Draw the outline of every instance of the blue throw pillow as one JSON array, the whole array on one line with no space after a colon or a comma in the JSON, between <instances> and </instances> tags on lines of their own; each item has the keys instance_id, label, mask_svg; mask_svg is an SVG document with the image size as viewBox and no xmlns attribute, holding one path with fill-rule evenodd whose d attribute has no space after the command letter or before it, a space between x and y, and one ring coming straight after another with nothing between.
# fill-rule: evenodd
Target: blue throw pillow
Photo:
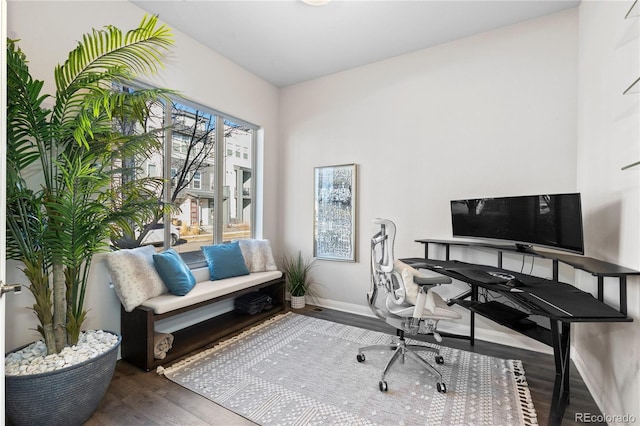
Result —
<instances>
[{"instance_id":1,"label":"blue throw pillow","mask_svg":"<svg viewBox=\"0 0 640 426\"><path fill-rule=\"evenodd\" d=\"M210 280L219 280L235 276L248 275L249 271L245 263L241 250L237 241L232 243L220 244L209 246L202 246L201 248L206 259L210 273Z\"/></svg>"},{"instance_id":2,"label":"blue throw pillow","mask_svg":"<svg viewBox=\"0 0 640 426\"><path fill-rule=\"evenodd\" d=\"M173 295L183 296L193 289L196 283L196 280L193 274L181 257L175 250L170 248L161 253L154 254L153 258L156 269L158 273L169 290Z\"/></svg>"}]
</instances>

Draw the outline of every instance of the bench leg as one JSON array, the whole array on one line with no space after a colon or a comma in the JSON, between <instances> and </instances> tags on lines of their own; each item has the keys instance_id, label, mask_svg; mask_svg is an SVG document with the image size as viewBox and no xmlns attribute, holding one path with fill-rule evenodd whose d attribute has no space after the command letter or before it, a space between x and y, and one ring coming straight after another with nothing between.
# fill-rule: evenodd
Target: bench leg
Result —
<instances>
[{"instance_id":1,"label":"bench leg","mask_svg":"<svg viewBox=\"0 0 640 426\"><path fill-rule=\"evenodd\" d=\"M154 352L153 348L154 336L154 316L152 310L144 307L137 307L131 312L127 312L121 308L121 330L122 338L121 351L122 359L149 372L154 366Z\"/></svg>"}]
</instances>

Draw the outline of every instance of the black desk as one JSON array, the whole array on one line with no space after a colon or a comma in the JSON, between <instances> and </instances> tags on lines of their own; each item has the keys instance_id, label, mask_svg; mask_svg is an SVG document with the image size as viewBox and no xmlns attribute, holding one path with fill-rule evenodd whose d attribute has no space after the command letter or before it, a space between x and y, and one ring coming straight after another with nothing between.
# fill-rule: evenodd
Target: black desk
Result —
<instances>
[{"instance_id":1,"label":"black desk","mask_svg":"<svg viewBox=\"0 0 640 426\"><path fill-rule=\"evenodd\" d=\"M633 321L626 314L610 307L591 295L568 284L506 270L496 267L447 260L443 261L421 258L401 259L414 267L428 269L467 283L472 287L468 297L453 299L455 303L465 307L471 311L470 340L474 345L475 312L513 330L553 347L556 372L549 419L551 424L560 424L569 399L570 345L571 324L575 322L628 322ZM490 310L482 309L486 300L479 300L479 289L485 289L495 293L519 307L524 316L540 316L549 320L549 329L527 319L515 321L510 317L496 315ZM507 273L519 279L524 285L515 290L503 284L491 284L465 276L459 272L459 268L472 268Z\"/></svg>"},{"instance_id":2,"label":"black desk","mask_svg":"<svg viewBox=\"0 0 640 426\"><path fill-rule=\"evenodd\" d=\"M627 311L627 276L640 275L640 271L585 256L554 252L546 250L534 249L520 250L514 245L503 245L477 242L450 240L426 239L414 240L424 245L425 259L429 259L429 244L444 245L446 250L445 259L450 261L450 246L459 246L473 249L486 250L497 252L497 268L502 268L503 253L512 253L549 259L553 261L553 280L557 281L559 277L558 271L559 263L563 263L572 267L589 273L597 278L597 299L603 302L604 288L604 277L617 278L619 283L619 311L626 315Z\"/></svg>"}]
</instances>

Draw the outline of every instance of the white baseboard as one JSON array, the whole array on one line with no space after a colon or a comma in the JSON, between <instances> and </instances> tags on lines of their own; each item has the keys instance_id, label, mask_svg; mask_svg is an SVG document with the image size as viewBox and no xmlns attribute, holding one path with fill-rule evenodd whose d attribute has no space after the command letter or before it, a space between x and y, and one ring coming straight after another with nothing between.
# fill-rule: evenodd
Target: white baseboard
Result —
<instances>
[{"instance_id":1,"label":"white baseboard","mask_svg":"<svg viewBox=\"0 0 640 426\"><path fill-rule=\"evenodd\" d=\"M527 350L548 354L553 354L553 348L521 334L513 332L507 328L497 325L495 330L476 326L475 337L478 340L512 347ZM469 334L469 328L468 324L457 322L458 323L442 321L438 325L438 330L455 334Z\"/></svg>"},{"instance_id":2,"label":"white baseboard","mask_svg":"<svg viewBox=\"0 0 640 426\"><path fill-rule=\"evenodd\" d=\"M607 392L599 385L600 381L595 378L591 373L591 369L588 368L587 364L582 357L579 352L572 347L570 355L578 372L582 378L588 390L594 399L595 402L602 413L616 413L618 410L607 397Z\"/></svg>"},{"instance_id":3,"label":"white baseboard","mask_svg":"<svg viewBox=\"0 0 640 426\"><path fill-rule=\"evenodd\" d=\"M487 329L476 326L476 331L475 335L476 339L493 343L534 351L549 354L553 354L553 349L546 345L518 333L512 332L508 329L502 326L496 325L496 329ZM313 301L316 306L369 317L376 317L367 306L342 302L329 299L318 298L316 297ZM438 330L452 334L465 335L469 334L469 325L461 322L441 321L438 325Z\"/></svg>"},{"instance_id":4,"label":"white baseboard","mask_svg":"<svg viewBox=\"0 0 640 426\"><path fill-rule=\"evenodd\" d=\"M340 311L364 316L369 317L375 317L372 311L366 306L342 302L329 299L314 297L313 300L313 304L319 307L336 310Z\"/></svg>"}]
</instances>

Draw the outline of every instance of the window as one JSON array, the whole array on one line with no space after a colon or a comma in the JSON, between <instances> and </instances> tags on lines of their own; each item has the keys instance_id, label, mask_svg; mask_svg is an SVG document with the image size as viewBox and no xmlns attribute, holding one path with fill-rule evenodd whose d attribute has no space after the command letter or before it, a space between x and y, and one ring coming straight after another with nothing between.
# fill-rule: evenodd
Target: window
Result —
<instances>
[{"instance_id":1,"label":"window","mask_svg":"<svg viewBox=\"0 0 640 426\"><path fill-rule=\"evenodd\" d=\"M190 264L197 264L204 261L200 248L204 244L220 243L238 239L251 238L253 234L254 212L254 204L251 192L247 195L246 188L252 186L251 172L254 166L248 162L239 165L237 157L224 155L237 146L241 146L249 153L253 152L256 127L251 126L203 107L174 101L171 108L171 117L173 124L171 141L178 140L185 146L181 157L171 156L171 166L176 169L175 186L171 191L168 200L174 208L171 220L181 223L186 243L179 244L174 247ZM233 170L239 167L247 168L239 179L227 179L226 171ZM210 182L208 186L203 185L203 181Z\"/></svg>"},{"instance_id":2,"label":"window","mask_svg":"<svg viewBox=\"0 0 640 426\"><path fill-rule=\"evenodd\" d=\"M167 178L168 186L157 191L158 199L171 206L170 213L163 213L159 207L157 221L166 223L170 222L178 227L181 237L174 247L191 266L203 265L204 260L200 246L253 237L255 206L254 198L253 157L257 127L208 108L176 98L169 103L159 103L150 107L155 116L149 122L147 130L162 130L163 147L150 155L137 161L149 175ZM240 150L248 154L239 159ZM169 247L169 241L165 241L164 246Z\"/></svg>"},{"instance_id":3,"label":"window","mask_svg":"<svg viewBox=\"0 0 640 426\"><path fill-rule=\"evenodd\" d=\"M201 187L201 174L199 171L195 171L193 175L193 189L200 189Z\"/></svg>"},{"instance_id":4,"label":"window","mask_svg":"<svg viewBox=\"0 0 640 426\"><path fill-rule=\"evenodd\" d=\"M224 179L222 183L224 190L223 213L223 241L230 241L234 239L251 238L254 212L254 205L252 195L254 186L252 156L248 156L246 160L240 159L240 151L236 151L236 157L226 157ZM256 133L254 128L242 125L230 120L224 119L224 145L232 145L246 150L248 153L252 153Z\"/></svg>"}]
</instances>

